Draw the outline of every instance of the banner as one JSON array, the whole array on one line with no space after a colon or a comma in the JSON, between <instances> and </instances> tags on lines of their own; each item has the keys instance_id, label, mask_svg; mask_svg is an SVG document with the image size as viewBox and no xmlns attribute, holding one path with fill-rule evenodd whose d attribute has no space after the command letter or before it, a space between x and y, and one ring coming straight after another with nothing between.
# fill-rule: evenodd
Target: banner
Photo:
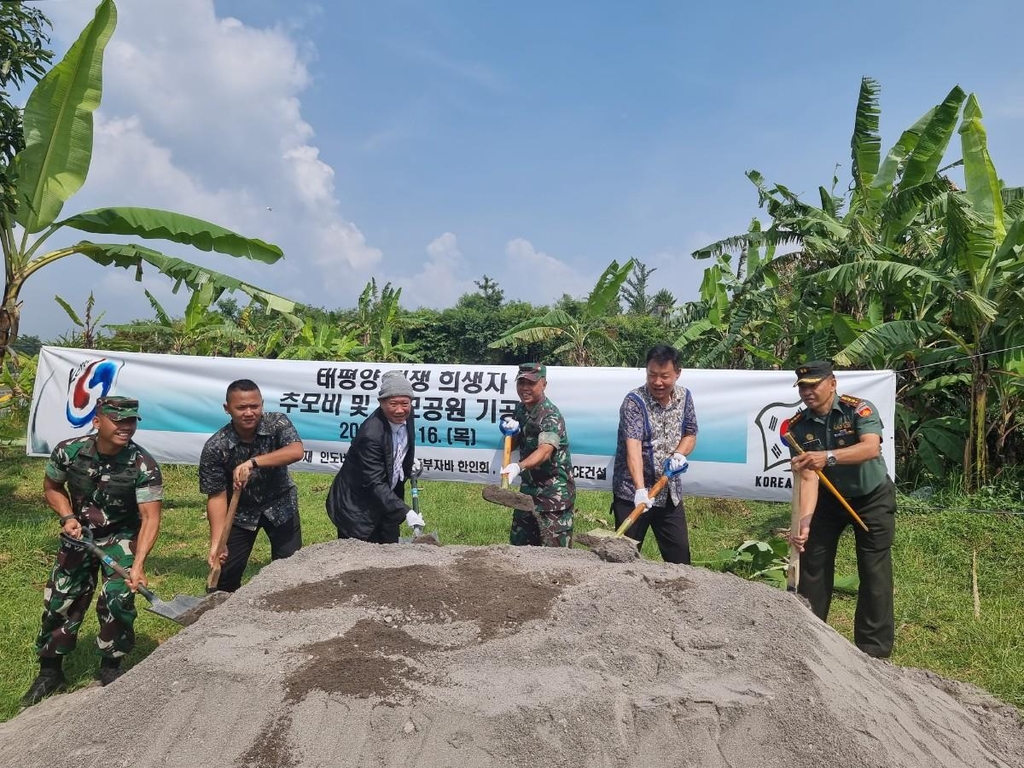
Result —
<instances>
[{"instance_id":1,"label":"banner","mask_svg":"<svg viewBox=\"0 0 1024 768\"><path fill-rule=\"evenodd\" d=\"M90 432L97 398L110 393L139 398L142 418L135 439L163 463L197 464L205 440L229 421L223 409L227 384L239 378L252 379L260 386L267 410L288 414L303 439L305 457L293 469L336 473L359 426L377 406L377 387L382 372L401 369L414 386L417 454L424 461L424 478L489 484L499 482L502 440L497 422L516 405L515 366L428 365L322 362L180 356L42 347L26 442L28 455L47 456L58 441ZM788 501L791 485L787 450L779 439L780 425L801 407L793 371L683 370L679 383L692 391L700 432L683 484L690 495ZM548 367L547 394L565 417L578 487L610 489L620 406L627 392L645 383L644 369ZM886 428L882 452L891 475L896 457L892 437L895 407L895 374L891 371L837 372L840 391L873 401Z\"/></svg>"}]
</instances>

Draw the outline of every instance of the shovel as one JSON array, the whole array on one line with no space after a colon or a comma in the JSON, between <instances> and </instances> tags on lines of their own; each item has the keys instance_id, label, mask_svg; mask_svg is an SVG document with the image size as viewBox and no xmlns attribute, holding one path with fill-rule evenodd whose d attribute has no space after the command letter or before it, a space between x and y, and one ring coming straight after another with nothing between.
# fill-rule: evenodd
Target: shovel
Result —
<instances>
[{"instance_id":1,"label":"shovel","mask_svg":"<svg viewBox=\"0 0 1024 768\"><path fill-rule=\"evenodd\" d=\"M178 595L168 602L163 601L153 592L141 584L137 589L151 605L146 609L160 616L183 625L192 623L187 615L202 602L201 598L182 595ZM120 576L127 581L131 574L116 562L99 547L94 543L90 530L82 528L83 539L76 539L61 532L60 537L73 546L84 548Z\"/></svg>"},{"instance_id":2,"label":"shovel","mask_svg":"<svg viewBox=\"0 0 1024 768\"><path fill-rule=\"evenodd\" d=\"M592 530L585 535L595 537L624 537L626 532L648 507L644 504L639 504L634 509L616 530L600 529ZM668 461L666 460L664 473L651 488L648 494L649 498L654 499L663 491L669 479L683 472L685 468L674 471L668 471Z\"/></svg>"},{"instance_id":3,"label":"shovel","mask_svg":"<svg viewBox=\"0 0 1024 768\"><path fill-rule=\"evenodd\" d=\"M219 554L226 544L236 513L241 493L241 489L234 489L226 514L224 526L218 541L217 553ZM207 580L207 592L212 593L217 591L220 576L222 567L219 558L214 566L212 566Z\"/></svg>"},{"instance_id":4,"label":"shovel","mask_svg":"<svg viewBox=\"0 0 1024 768\"><path fill-rule=\"evenodd\" d=\"M400 543L407 543L440 545L440 541L435 531L424 535L422 526L412 526L413 536L408 538L404 537L400 539ZM413 469L410 479L410 485L413 510L420 515L418 480L423 471L422 466Z\"/></svg>"},{"instance_id":5,"label":"shovel","mask_svg":"<svg viewBox=\"0 0 1024 768\"><path fill-rule=\"evenodd\" d=\"M489 485L484 487L482 493L483 500L522 511L534 511L535 505L533 497L526 494L509 489L507 476L502 476L501 486ZM512 440L512 436L506 434L504 440L504 447L502 467L506 466L510 463Z\"/></svg>"}]
</instances>

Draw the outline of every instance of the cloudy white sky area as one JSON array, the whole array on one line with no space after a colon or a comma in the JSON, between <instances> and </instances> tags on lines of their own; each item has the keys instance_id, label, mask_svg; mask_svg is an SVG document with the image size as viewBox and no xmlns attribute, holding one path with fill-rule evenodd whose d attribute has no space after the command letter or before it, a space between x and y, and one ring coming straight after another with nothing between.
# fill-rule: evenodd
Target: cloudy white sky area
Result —
<instances>
[{"instance_id":1,"label":"cloudy white sky area","mask_svg":"<svg viewBox=\"0 0 1024 768\"><path fill-rule=\"evenodd\" d=\"M845 188L853 116L861 75L881 81L883 148L957 83L979 97L997 169L1008 183L1024 185L1024 59L1014 55L1024 10L1021 0L935 0L765 3L761 0L701 4L674 2L479 2L475 0L118 0L119 23L107 51L92 166L86 185L64 208L66 214L106 205L138 205L188 213L281 245L287 257L274 267L207 255L175 244L158 245L165 252L220 269L299 301L328 308L352 306L369 277L402 286L404 307L448 307L486 273L512 297L547 303L566 293L582 297L611 260L639 259L655 269L653 290L667 286L681 301L695 298L705 263L691 259L693 249L742 230L760 210L745 171L754 168L812 200L838 167ZM103 269L77 256L41 271L26 284L22 332L48 339L67 331L70 323L52 298L57 293L81 309L92 289L107 323L152 316L141 288L126 271ZM93 13L94 0L50 0L39 4L54 22L53 45L61 56ZM155 274L143 282L175 314L187 297L172 297L168 281Z\"/></svg>"}]
</instances>

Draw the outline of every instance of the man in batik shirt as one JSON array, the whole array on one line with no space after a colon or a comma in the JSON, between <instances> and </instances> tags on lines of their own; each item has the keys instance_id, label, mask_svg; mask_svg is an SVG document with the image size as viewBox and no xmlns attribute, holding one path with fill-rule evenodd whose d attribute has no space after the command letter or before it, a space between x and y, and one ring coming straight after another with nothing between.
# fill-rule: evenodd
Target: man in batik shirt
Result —
<instances>
[{"instance_id":1,"label":"man in batik shirt","mask_svg":"<svg viewBox=\"0 0 1024 768\"><path fill-rule=\"evenodd\" d=\"M216 590L232 592L237 590L259 531L264 529L270 542L272 560L288 558L302 547L297 490L286 467L304 457L302 442L290 419L282 413L264 412L261 392L253 380L241 379L228 385L224 409L232 420L207 440L201 455L199 469L200 491L207 495L207 514L210 526L211 541L208 562L212 569L218 561L223 566ZM241 494L234 519L224 547L220 546L230 500L233 493Z\"/></svg>"},{"instance_id":2,"label":"man in batik shirt","mask_svg":"<svg viewBox=\"0 0 1024 768\"><path fill-rule=\"evenodd\" d=\"M637 506L642 504L648 509L631 525L626 535L637 541L639 550L649 527L654 531L663 561L690 564L690 551L680 475L687 469L689 456L696 444L698 428L692 396L688 389L677 384L681 371L679 351L670 346L657 344L648 351L646 363L646 384L628 393L620 409L617 446L614 466L612 511L618 528ZM653 500L647 492L667 469L672 474L666 488Z\"/></svg>"}]
</instances>

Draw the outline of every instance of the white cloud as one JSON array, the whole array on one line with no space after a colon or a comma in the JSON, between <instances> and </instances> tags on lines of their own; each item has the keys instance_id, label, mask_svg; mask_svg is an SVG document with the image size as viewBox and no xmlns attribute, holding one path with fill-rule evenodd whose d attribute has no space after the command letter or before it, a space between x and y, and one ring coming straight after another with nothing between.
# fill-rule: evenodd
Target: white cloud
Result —
<instances>
[{"instance_id":1,"label":"white cloud","mask_svg":"<svg viewBox=\"0 0 1024 768\"><path fill-rule=\"evenodd\" d=\"M217 18L212 0L150 0L144 3L120 3L117 29L107 49L104 67L104 93L96 124L92 169L83 190L65 205L65 214L106 205L132 205L181 211L282 246L286 260L272 267L204 255L182 246L168 246L168 252L232 274L288 297L334 306L353 302L370 269L380 266L384 256L344 214L335 189L335 170L323 160L311 126L302 118L302 97L312 79L307 65L312 55L306 43L297 43L284 28L257 29L232 18ZM57 4L52 15L56 30L71 37L87 22L82 3ZM26 303L26 320L42 335L55 333L44 316ZM121 307L136 314L112 319L116 322L150 313L144 298Z\"/></svg>"},{"instance_id":2,"label":"white cloud","mask_svg":"<svg viewBox=\"0 0 1024 768\"><path fill-rule=\"evenodd\" d=\"M506 260L503 278L511 289L505 293L520 295L526 300L537 304L556 300L565 294L575 297L585 297L596 281L597 275L589 279L564 262L542 251L538 251L528 239L516 238L508 241L505 248Z\"/></svg>"},{"instance_id":3,"label":"white cloud","mask_svg":"<svg viewBox=\"0 0 1024 768\"><path fill-rule=\"evenodd\" d=\"M401 278L395 282L403 289L402 300L403 305L409 307L425 306L439 308L452 306L462 294L473 291L475 287L472 280L461 279L459 275L465 273L465 263L458 245L457 236L451 232L445 232L425 246L428 258L422 265L420 271L410 278Z\"/></svg>"}]
</instances>

